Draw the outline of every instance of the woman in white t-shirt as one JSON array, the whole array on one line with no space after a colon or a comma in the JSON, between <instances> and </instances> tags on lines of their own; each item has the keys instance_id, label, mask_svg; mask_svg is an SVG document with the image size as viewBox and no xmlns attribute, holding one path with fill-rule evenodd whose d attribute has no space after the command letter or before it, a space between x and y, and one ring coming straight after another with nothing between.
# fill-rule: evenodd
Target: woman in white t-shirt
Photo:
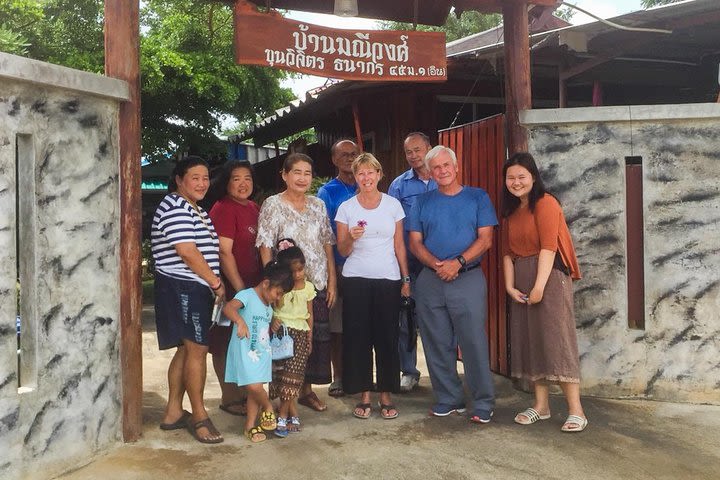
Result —
<instances>
[{"instance_id":1,"label":"woman in white t-shirt","mask_svg":"<svg viewBox=\"0 0 720 480\"><path fill-rule=\"evenodd\" d=\"M397 418L398 412L391 400L391 393L398 393L400 372L398 345L399 326L398 321L401 296L410 296L410 285L403 234L403 209L398 200L379 191L377 187L382 175L382 166L372 154L363 153L354 160L352 167L359 193L339 206L336 217L339 254L347 257L342 273L344 289L343 320L343 388L348 394L361 393L361 399L352 412L356 418L367 419L371 414L370 392L373 385L373 350L375 354L376 384L380 394L379 405L381 417L385 419Z\"/></svg>"}]
</instances>

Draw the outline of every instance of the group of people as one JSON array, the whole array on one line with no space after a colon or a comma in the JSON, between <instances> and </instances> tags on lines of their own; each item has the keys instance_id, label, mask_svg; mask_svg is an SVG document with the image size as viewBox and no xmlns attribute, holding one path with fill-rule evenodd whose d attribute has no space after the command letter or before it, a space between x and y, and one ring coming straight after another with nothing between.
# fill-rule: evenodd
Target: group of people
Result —
<instances>
[{"instance_id":1,"label":"group of people","mask_svg":"<svg viewBox=\"0 0 720 480\"><path fill-rule=\"evenodd\" d=\"M388 421L400 415L391 395L412 390L419 382L415 336L419 328L436 403L429 408L432 415L443 416L467 411L470 422L489 423L494 411L494 390L486 339L487 291L480 261L492 244L498 218L485 190L461 185L456 154L445 146L432 147L427 135L415 131L406 136L403 149L410 168L392 182L386 195L377 188L383 176L382 164L370 153L361 153L353 140L343 139L331 146L331 158L339 174L320 189L316 197L307 194L313 178L313 162L306 154L292 153L286 157L281 173L287 189L266 199L260 208L251 200L253 181L251 165L231 162L217 182L223 194L207 213L199 204L210 189L208 166L200 157L187 157L177 163L168 194L159 205L152 223L152 247L156 265L155 285L157 333L160 349L177 348L168 370L169 396L160 428L167 430L186 428L203 444L224 441L202 403L208 351L222 389L221 409L233 415L246 415L244 433L251 442L265 441L268 431L281 438L302 428L297 403L321 412L328 407L313 390L313 385L329 384L329 396L359 395L351 415L364 420L374 414L371 392L377 391L377 414ZM512 156L504 166L505 187L501 211L504 222L502 246L506 290L510 301L511 375L534 383L535 404L515 416L516 423L525 425L549 418L549 383L560 383L570 410L561 430L578 433L588 425L579 396L579 362L572 299L572 280L580 278L575 251L559 202L545 190L532 155L522 153ZM271 362L271 335L290 335L294 344L292 358ZM458 347L462 353L469 405L457 369ZM224 300L223 314L212 315L214 302ZM181 408L185 392L190 400L191 413Z\"/></svg>"}]
</instances>

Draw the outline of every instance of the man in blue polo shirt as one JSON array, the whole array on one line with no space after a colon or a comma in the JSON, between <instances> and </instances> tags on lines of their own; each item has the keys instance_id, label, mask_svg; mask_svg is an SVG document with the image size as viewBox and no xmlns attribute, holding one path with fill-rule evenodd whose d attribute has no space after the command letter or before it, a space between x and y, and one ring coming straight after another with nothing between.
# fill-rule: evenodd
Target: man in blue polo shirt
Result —
<instances>
[{"instance_id":1,"label":"man in blue polo shirt","mask_svg":"<svg viewBox=\"0 0 720 480\"><path fill-rule=\"evenodd\" d=\"M318 189L317 197L324 201L333 231L337 235L335 218L339 205L355 195L357 188L352 170L352 163L359 153L357 146L351 139L340 139L331 148L331 160L338 170L338 175ZM328 392L330 396L339 397L344 395L342 384L342 269L346 258L340 255L335 244L333 247L337 274L337 293L335 302L330 311L331 359L333 370L333 381L330 386Z\"/></svg>"},{"instance_id":2,"label":"man in blue polo shirt","mask_svg":"<svg viewBox=\"0 0 720 480\"><path fill-rule=\"evenodd\" d=\"M416 200L421 194L437 189L437 184L432 178L424 163L425 156L431 148L428 136L420 132L412 132L405 137L404 144L405 157L411 168L393 180L387 193L400 201L407 219ZM412 311L407 314L403 312L400 319L399 343L400 363L402 375L400 385L401 392L411 392L419 382L420 374L417 368L417 349L414 341L415 331L410 331L414 326L407 323L415 324L406 316L414 313ZM407 250L409 273L413 284L423 265L409 252L408 233L406 228L404 235Z\"/></svg>"},{"instance_id":3,"label":"man in blue polo shirt","mask_svg":"<svg viewBox=\"0 0 720 480\"><path fill-rule=\"evenodd\" d=\"M419 324L430 377L437 403L431 409L431 415L442 416L466 411L463 387L457 372L456 357L456 339L462 351L466 382L471 396L470 421L477 423L489 423L494 406L494 385L489 366L488 344L485 329L487 314L487 291L485 277L479 266L483 255L491 247L497 219L494 208L487 193L482 189L464 186L459 183L457 159L453 150L443 146L435 146L425 157L426 164L439 189L423 195L416 201L407 224L411 251L423 265L414 288L416 294Z\"/></svg>"}]
</instances>

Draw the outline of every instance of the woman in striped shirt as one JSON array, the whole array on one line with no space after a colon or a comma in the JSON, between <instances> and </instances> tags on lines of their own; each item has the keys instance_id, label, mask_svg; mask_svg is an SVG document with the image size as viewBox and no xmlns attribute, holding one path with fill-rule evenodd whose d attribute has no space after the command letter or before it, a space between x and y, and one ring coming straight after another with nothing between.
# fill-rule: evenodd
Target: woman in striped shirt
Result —
<instances>
[{"instance_id":1,"label":"woman in striped shirt","mask_svg":"<svg viewBox=\"0 0 720 480\"><path fill-rule=\"evenodd\" d=\"M219 275L219 240L208 214L196 203L204 198L209 186L208 165L202 158L191 156L177 162L171 178L168 195L160 202L153 219L151 234L152 251L155 262L155 309L158 341L160 349L177 348L168 370L169 393L161 430L173 430L187 427L196 439L203 443L220 443L224 439L209 418L204 406L203 398L206 375L206 358L208 351L208 333L211 323L212 302L224 296L224 287ZM183 410L182 404L185 391L189 397L192 413Z\"/></svg>"}]
</instances>

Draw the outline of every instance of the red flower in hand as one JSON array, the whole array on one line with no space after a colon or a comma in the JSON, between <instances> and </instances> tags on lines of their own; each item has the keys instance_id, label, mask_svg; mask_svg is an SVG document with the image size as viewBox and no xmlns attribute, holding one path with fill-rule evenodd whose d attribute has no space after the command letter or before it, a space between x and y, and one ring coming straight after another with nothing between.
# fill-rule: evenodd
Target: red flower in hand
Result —
<instances>
[{"instance_id":1,"label":"red flower in hand","mask_svg":"<svg viewBox=\"0 0 720 480\"><path fill-rule=\"evenodd\" d=\"M368 223L364 220L360 220L357 222L357 226L364 228L367 224Z\"/></svg>"}]
</instances>

